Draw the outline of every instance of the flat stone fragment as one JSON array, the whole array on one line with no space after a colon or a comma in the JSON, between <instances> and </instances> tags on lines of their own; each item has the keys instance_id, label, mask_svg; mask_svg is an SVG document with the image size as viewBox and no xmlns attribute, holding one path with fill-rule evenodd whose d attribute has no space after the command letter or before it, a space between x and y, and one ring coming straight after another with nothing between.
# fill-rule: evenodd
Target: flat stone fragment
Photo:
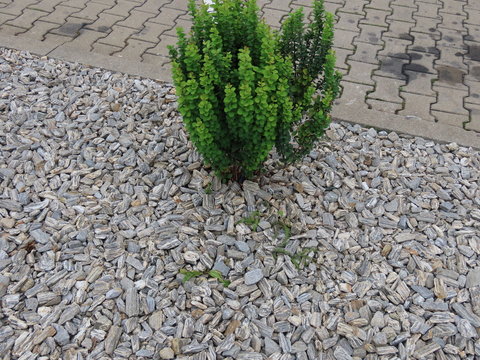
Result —
<instances>
[{"instance_id":1,"label":"flat stone fragment","mask_svg":"<svg viewBox=\"0 0 480 360\"><path fill-rule=\"evenodd\" d=\"M116 348L121 336L122 332L122 328L117 326L113 325L109 330L108 334L105 340L105 352L108 354L112 354Z\"/></svg>"},{"instance_id":2,"label":"flat stone fragment","mask_svg":"<svg viewBox=\"0 0 480 360\"><path fill-rule=\"evenodd\" d=\"M244 280L246 285L252 285L257 283L261 280L262 280L264 276L262 270L260 269L253 269L255 270L248 271L244 276Z\"/></svg>"},{"instance_id":3,"label":"flat stone fragment","mask_svg":"<svg viewBox=\"0 0 480 360\"><path fill-rule=\"evenodd\" d=\"M476 269L473 269L468 272L465 286L467 287L465 288L472 288L478 286L480 286L480 268Z\"/></svg>"}]
</instances>

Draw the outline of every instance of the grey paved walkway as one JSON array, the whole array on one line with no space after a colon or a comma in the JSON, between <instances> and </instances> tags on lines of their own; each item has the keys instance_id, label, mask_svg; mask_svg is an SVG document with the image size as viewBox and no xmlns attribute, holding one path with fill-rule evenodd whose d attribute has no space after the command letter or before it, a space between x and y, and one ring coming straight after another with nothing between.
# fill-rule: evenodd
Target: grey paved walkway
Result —
<instances>
[{"instance_id":1,"label":"grey paved walkway","mask_svg":"<svg viewBox=\"0 0 480 360\"><path fill-rule=\"evenodd\" d=\"M336 14L337 21L335 39L339 68L344 73L343 92L333 112L336 118L372 126L405 132L445 141L455 141L465 145L480 147L480 0L325 0L326 9ZM175 43L175 26L188 28L190 24L187 8L188 0L0 0L0 46L15 48L35 53L163 80L170 81L167 45ZM293 9L304 6L307 11L311 10L311 0L258 0L267 24L277 27L284 16Z\"/></svg>"}]
</instances>

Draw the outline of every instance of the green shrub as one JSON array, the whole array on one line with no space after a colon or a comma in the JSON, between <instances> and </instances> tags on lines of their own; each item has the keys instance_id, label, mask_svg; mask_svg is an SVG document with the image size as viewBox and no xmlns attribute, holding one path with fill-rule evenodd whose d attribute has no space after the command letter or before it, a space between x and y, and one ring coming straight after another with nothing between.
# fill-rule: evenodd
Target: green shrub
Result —
<instances>
[{"instance_id":1,"label":"green shrub","mask_svg":"<svg viewBox=\"0 0 480 360\"><path fill-rule=\"evenodd\" d=\"M176 47L170 47L174 82L179 100L179 108L191 140L205 159L221 178L232 178L250 177L259 169L274 146L286 162L295 161L309 152L330 122L329 114L333 101L337 95L340 76L334 69L335 57L331 49L333 34L333 17L323 11L323 1L314 1L313 23L306 28L303 23L303 15L301 10L291 14L284 24L280 34L273 32L258 16L258 9L254 0L216 0L211 13L205 5L197 7L195 1L191 0L189 8L193 18L193 26L188 38L182 29L178 29L178 42Z\"/></svg>"}]
</instances>

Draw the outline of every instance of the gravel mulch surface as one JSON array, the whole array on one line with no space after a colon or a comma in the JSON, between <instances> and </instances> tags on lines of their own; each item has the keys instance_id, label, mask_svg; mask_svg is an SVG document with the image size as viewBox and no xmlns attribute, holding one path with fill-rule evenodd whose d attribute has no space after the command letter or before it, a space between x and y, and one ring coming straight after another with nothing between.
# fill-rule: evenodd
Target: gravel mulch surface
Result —
<instances>
[{"instance_id":1,"label":"gravel mulch surface","mask_svg":"<svg viewBox=\"0 0 480 360\"><path fill-rule=\"evenodd\" d=\"M4 359L331 359L480 359L480 156L478 152L452 144L442 144L348 124L333 123L324 141L302 162L282 169L273 156L268 160L266 173L250 182L222 184L206 169L188 139L176 109L174 90L168 85L0 48L0 352Z\"/></svg>"}]
</instances>

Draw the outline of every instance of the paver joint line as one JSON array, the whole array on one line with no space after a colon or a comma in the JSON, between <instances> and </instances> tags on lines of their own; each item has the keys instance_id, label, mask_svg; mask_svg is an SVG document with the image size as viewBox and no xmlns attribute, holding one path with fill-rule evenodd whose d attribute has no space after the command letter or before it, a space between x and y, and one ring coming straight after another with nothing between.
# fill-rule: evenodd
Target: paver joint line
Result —
<instances>
[{"instance_id":1,"label":"paver joint line","mask_svg":"<svg viewBox=\"0 0 480 360\"><path fill-rule=\"evenodd\" d=\"M344 75L342 82L342 95L337 102L335 115L342 120L353 121L357 118L355 108L370 116L369 125L431 137L428 126L438 125L432 133L441 141L447 141L444 135L438 135L439 129L458 129L449 132L453 141L472 145L472 139L477 139L480 127L480 7L471 1L379 0L325 1L325 7L335 14L336 28L334 45L337 55L337 66ZM8 1L0 0L0 46L9 47L124 72L170 81L168 51L167 46L176 43L176 26L182 26L188 30L191 24L187 6L189 0L168 0L164 1L142 0L121 1L113 0L34 0ZM312 10L312 0L258 0L257 3L267 23L277 29L286 15L302 5L308 13ZM384 118L411 123L414 118L418 126L403 127L390 124ZM157 66L163 71L154 71Z\"/></svg>"}]
</instances>

